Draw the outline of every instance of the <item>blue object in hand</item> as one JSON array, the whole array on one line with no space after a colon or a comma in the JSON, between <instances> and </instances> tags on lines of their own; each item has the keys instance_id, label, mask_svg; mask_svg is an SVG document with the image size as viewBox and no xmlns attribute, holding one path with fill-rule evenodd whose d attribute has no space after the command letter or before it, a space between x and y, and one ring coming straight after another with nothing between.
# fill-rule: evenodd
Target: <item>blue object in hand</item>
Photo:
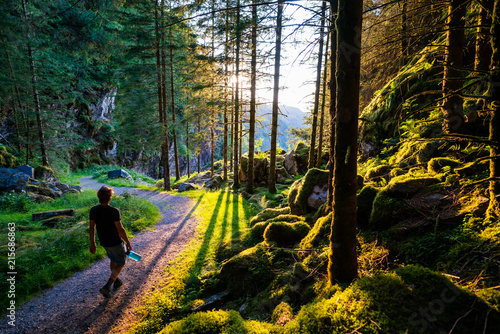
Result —
<instances>
[{"instance_id":1,"label":"blue object in hand","mask_svg":"<svg viewBox=\"0 0 500 334\"><path fill-rule=\"evenodd\" d=\"M132 251L130 251L126 253L127 256L136 261L140 261L141 259L141 255L138 254Z\"/></svg>"}]
</instances>

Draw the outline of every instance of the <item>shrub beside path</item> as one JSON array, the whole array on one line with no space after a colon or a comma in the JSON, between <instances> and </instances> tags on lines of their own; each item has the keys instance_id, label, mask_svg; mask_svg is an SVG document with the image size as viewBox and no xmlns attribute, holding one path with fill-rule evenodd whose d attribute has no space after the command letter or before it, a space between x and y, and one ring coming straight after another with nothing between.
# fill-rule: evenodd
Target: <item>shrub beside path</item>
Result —
<instances>
[{"instance_id":1,"label":"shrub beside path","mask_svg":"<svg viewBox=\"0 0 500 334\"><path fill-rule=\"evenodd\" d=\"M107 258L97 262L85 270L76 273L71 277L58 283L38 296L20 306L16 311L16 328L7 325L8 318L4 318L0 324L0 333L100 333L115 333L125 331L136 317L135 310L142 302L143 297L162 277L163 270L184 248L195 233L197 222L193 214L198 204L186 197L129 188L114 187L116 195L129 192L149 201L158 207L162 215L161 221L150 229L135 234L131 243L134 251L142 255L140 263L129 259L120 276L125 283L119 290L114 292L110 299L105 299L98 291L106 282L109 275L109 262ZM81 178L82 188L99 189L102 185L89 177Z\"/></svg>"}]
</instances>

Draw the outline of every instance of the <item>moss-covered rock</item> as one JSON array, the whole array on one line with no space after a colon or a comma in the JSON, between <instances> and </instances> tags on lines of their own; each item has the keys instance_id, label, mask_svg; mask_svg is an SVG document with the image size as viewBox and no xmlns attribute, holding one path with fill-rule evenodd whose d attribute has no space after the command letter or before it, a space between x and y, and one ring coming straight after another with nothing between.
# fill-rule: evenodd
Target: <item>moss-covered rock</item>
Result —
<instances>
[{"instance_id":1,"label":"moss-covered rock","mask_svg":"<svg viewBox=\"0 0 500 334\"><path fill-rule=\"evenodd\" d=\"M0 146L0 167L2 167L11 168L15 166L16 162L16 157L8 152L6 148L4 146Z\"/></svg>"},{"instance_id":2,"label":"moss-covered rock","mask_svg":"<svg viewBox=\"0 0 500 334\"><path fill-rule=\"evenodd\" d=\"M267 243L271 244L275 244L280 247L292 246L300 242L308 233L310 229L309 225L304 222L289 223L285 222L274 222L269 225L264 232L264 239Z\"/></svg>"},{"instance_id":3,"label":"moss-covered rock","mask_svg":"<svg viewBox=\"0 0 500 334\"><path fill-rule=\"evenodd\" d=\"M278 325L283 326L290 322L293 318L294 316L292 307L287 303L285 302L281 302L280 304L276 306L272 314L271 318L271 322Z\"/></svg>"},{"instance_id":4,"label":"moss-covered rock","mask_svg":"<svg viewBox=\"0 0 500 334\"><path fill-rule=\"evenodd\" d=\"M394 181L388 184L386 189L389 196L399 196L404 197L415 194L426 187L439 183L439 179L432 177L424 177L406 178L401 180Z\"/></svg>"},{"instance_id":5,"label":"moss-covered rock","mask_svg":"<svg viewBox=\"0 0 500 334\"><path fill-rule=\"evenodd\" d=\"M302 179L295 182L290 189L288 197L288 202L292 214L299 215L303 215L319 208L327 200L329 171L311 168Z\"/></svg>"},{"instance_id":6,"label":"moss-covered rock","mask_svg":"<svg viewBox=\"0 0 500 334\"><path fill-rule=\"evenodd\" d=\"M35 178L39 180L51 182L58 182L58 180L55 175L54 171L49 167L41 165L34 168L35 175Z\"/></svg>"},{"instance_id":7,"label":"moss-covered rock","mask_svg":"<svg viewBox=\"0 0 500 334\"><path fill-rule=\"evenodd\" d=\"M324 334L353 332L363 328L363 333L447 333L453 328L459 333L471 333L478 332L495 333L500 322L500 314L472 294L456 286L443 276L428 269L417 266L408 266L397 269L393 272L364 278L356 281L344 290L339 289L329 298L320 300L303 307L294 320L285 326L285 334L304 333Z\"/></svg>"},{"instance_id":8,"label":"moss-covered rock","mask_svg":"<svg viewBox=\"0 0 500 334\"><path fill-rule=\"evenodd\" d=\"M429 173L433 173L435 174L440 173L443 169L445 167L449 167L451 173L456 168L462 166L461 162L453 159L441 157L436 157L438 158L433 158L428 162L427 167Z\"/></svg>"},{"instance_id":9,"label":"moss-covered rock","mask_svg":"<svg viewBox=\"0 0 500 334\"><path fill-rule=\"evenodd\" d=\"M379 165L368 170L364 178L367 181L380 181L383 177L387 182L390 178L390 171L391 167L387 165Z\"/></svg>"},{"instance_id":10,"label":"moss-covered rock","mask_svg":"<svg viewBox=\"0 0 500 334\"><path fill-rule=\"evenodd\" d=\"M270 219L265 222L269 223L282 222L286 222L290 223L302 221L305 222L305 217L301 216L294 215L290 214L284 214Z\"/></svg>"},{"instance_id":11,"label":"moss-covered rock","mask_svg":"<svg viewBox=\"0 0 500 334\"><path fill-rule=\"evenodd\" d=\"M265 239L263 237L265 229L266 229L269 224L269 222L265 221L264 222L260 222L255 224L251 229L251 235L254 240L264 241L263 240Z\"/></svg>"},{"instance_id":12,"label":"moss-covered rock","mask_svg":"<svg viewBox=\"0 0 500 334\"><path fill-rule=\"evenodd\" d=\"M269 175L268 172L269 163L267 158L262 158L254 157L254 184L267 184ZM248 154L246 154L241 157L241 168L239 169L239 173L240 181L246 182L248 177Z\"/></svg>"},{"instance_id":13,"label":"moss-covered rock","mask_svg":"<svg viewBox=\"0 0 500 334\"><path fill-rule=\"evenodd\" d=\"M367 227L372 209L374 200L379 190L371 186L365 186L360 192L357 196L357 223L358 227Z\"/></svg>"},{"instance_id":14,"label":"moss-covered rock","mask_svg":"<svg viewBox=\"0 0 500 334\"><path fill-rule=\"evenodd\" d=\"M376 230L384 230L392 226L396 221L396 213L404 204L401 200L397 198L391 197L386 189L385 189L378 192L375 197L372 205L372 209L369 220L369 227Z\"/></svg>"},{"instance_id":15,"label":"moss-covered rock","mask_svg":"<svg viewBox=\"0 0 500 334\"><path fill-rule=\"evenodd\" d=\"M402 144L395 158L395 162L401 167L405 167L420 164L425 164L437 153L438 149L438 144L434 142L430 141L426 142L420 141L409 141Z\"/></svg>"},{"instance_id":16,"label":"moss-covered rock","mask_svg":"<svg viewBox=\"0 0 500 334\"><path fill-rule=\"evenodd\" d=\"M181 320L175 321L170 323L159 333L164 334L213 334L224 333L228 334L233 333L262 334L270 334L279 332L280 326L267 323L250 320L244 320L238 312L233 310L226 311L219 310L215 311L201 312L192 314Z\"/></svg>"},{"instance_id":17,"label":"moss-covered rock","mask_svg":"<svg viewBox=\"0 0 500 334\"><path fill-rule=\"evenodd\" d=\"M220 280L233 295L237 297L257 294L258 292L272 280L274 275L271 269L271 263L265 248L260 244L256 246L245 250L234 256L222 264L218 277Z\"/></svg>"},{"instance_id":18,"label":"moss-covered rock","mask_svg":"<svg viewBox=\"0 0 500 334\"><path fill-rule=\"evenodd\" d=\"M310 249L315 248L322 244L328 244L329 240L329 236L331 231L332 214L331 212L326 216L322 217L317 220L313 227L309 232L302 240L300 244L300 249Z\"/></svg>"},{"instance_id":19,"label":"moss-covered rock","mask_svg":"<svg viewBox=\"0 0 500 334\"><path fill-rule=\"evenodd\" d=\"M256 224L256 223L263 222L281 215L285 215L290 213L290 208L288 207L284 207L286 208L272 208L266 209L260 212L250 220L250 226L252 226Z\"/></svg>"}]
</instances>

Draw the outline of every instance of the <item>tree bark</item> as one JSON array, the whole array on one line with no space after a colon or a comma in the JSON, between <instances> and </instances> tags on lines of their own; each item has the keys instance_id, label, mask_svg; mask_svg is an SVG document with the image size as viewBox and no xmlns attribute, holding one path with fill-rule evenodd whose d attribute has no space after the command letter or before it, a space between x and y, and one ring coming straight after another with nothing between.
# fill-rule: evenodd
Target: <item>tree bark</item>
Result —
<instances>
[{"instance_id":1,"label":"tree bark","mask_svg":"<svg viewBox=\"0 0 500 334\"><path fill-rule=\"evenodd\" d=\"M490 65L490 70L491 78L489 84L489 88L488 95L490 99L489 107L491 115L489 127L489 140L498 144L496 145L490 145L490 176L492 180L489 185L489 192L490 200L487 215L497 221L500 216L500 182L496 180L500 177L500 159L496 158L500 153L500 148L496 146L500 144L500 97L499 99L500 80L500 1L495 0L493 11L491 28L490 33L490 39L492 54Z\"/></svg>"},{"instance_id":2,"label":"tree bark","mask_svg":"<svg viewBox=\"0 0 500 334\"><path fill-rule=\"evenodd\" d=\"M465 37L464 32L465 19L467 0L451 0L448 9L445 56L444 70L442 92L443 90L443 100L442 109L444 116L443 130L447 133L460 133L464 124L463 101L462 97L456 93L463 85L462 73L463 61L463 53Z\"/></svg>"},{"instance_id":3,"label":"tree bark","mask_svg":"<svg viewBox=\"0 0 500 334\"><path fill-rule=\"evenodd\" d=\"M331 209L333 208L333 184L334 170L335 148L335 138L336 136L335 131L336 109L337 85L336 77L337 61L337 28L333 22L338 14L338 0L330 0L330 15L331 19L330 34L331 44L330 55L331 59L330 64L330 80L329 84L330 88L329 124L329 167L328 190L327 206Z\"/></svg>"},{"instance_id":4,"label":"tree bark","mask_svg":"<svg viewBox=\"0 0 500 334\"><path fill-rule=\"evenodd\" d=\"M189 179L190 177L190 158L189 141L189 122L190 121L186 120L186 146L187 164L187 173Z\"/></svg>"},{"instance_id":5,"label":"tree bark","mask_svg":"<svg viewBox=\"0 0 500 334\"><path fill-rule=\"evenodd\" d=\"M326 1L323 1L321 9L320 30L319 51L318 56L317 71L316 84L314 104L313 111L312 115L313 119L311 130L311 139L309 153L308 166L308 170L314 167L316 163L316 138L318 118L319 102L321 83L321 77L323 56L324 36L324 32L326 9ZM317 158L321 161L321 155Z\"/></svg>"},{"instance_id":6,"label":"tree bark","mask_svg":"<svg viewBox=\"0 0 500 334\"><path fill-rule=\"evenodd\" d=\"M225 49L224 64L225 68L224 95L224 127L223 150L224 159L223 166L223 179L227 181L228 175L228 127L228 96L229 74L228 66L229 54L229 12L230 11L226 10L225 17Z\"/></svg>"},{"instance_id":7,"label":"tree bark","mask_svg":"<svg viewBox=\"0 0 500 334\"><path fill-rule=\"evenodd\" d=\"M322 87L322 95L321 110L320 119L319 138L317 154L317 159L316 166L318 169L321 168L323 151L324 125L325 114L326 98L326 87L328 75L328 52L330 37L330 33L327 34L327 39L325 47L324 64L324 69Z\"/></svg>"},{"instance_id":8,"label":"tree bark","mask_svg":"<svg viewBox=\"0 0 500 334\"><path fill-rule=\"evenodd\" d=\"M357 138L359 103L359 91L361 48L362 14L363 0L339 0L338 15L336 22L338 37L336 81L337 79L337 109L335 147L334 183L333 202L333 215L331 228L329 262L328 267L329 280L331 284L352 282L357 276L356 231L356 213L357 207L356 200L357 178Z\"/></svg>"},{"instance_id":9,"label":"tree bark","mask_svg":"<svg viewBox=\"0 0 500 334\"><path fill-rule=\"evenodd\" d=\"M239 188L239 176L238 174L239 170L238 149L238 134L239 112L239 81L240 59L241 30L240 25L240 0L237 1L236 26L236 41L235 60L236 72L235 70L236 81L234 108L234 134L233 132L234 140L234 154L233 158L234 162L233 167L233 188Z\"/></svg>"},{"instance_id":10,"label":"tree bark","mask_svg":"<svg viewBox=\"0 0 500 334\"><path fill-rule=\"evenodd\" d=\"M175 107L175 96L174 81L173 48L172 44L169 49L170 67L170 85L171 93L170 91L171 99L171 106L173 126L173 134L174 154L175 170L176 180L180 180L180 172L178 155L177 136L176 116ZM172 35L170 31L171 45L173 42Z\"/></svg>"},{"instance_id":11,"label":"tree bark","mask_svg":"<svg viewBox=\"0 0 500 334\"><path fill-rule=\"evenodd\" d=\"M475 53L475 57L474 70L478 72L485 72L489 70L492 54L492 46L489 39L489 31L488 27L491 27L492 21L491 17L493 8L494 0L481 0L480 3L480 7L479 14L477 31L476 36Z\"/></svg>"},{"instance_id":12,"label":"tree bark","mask_svg":"<svg viewBox=\"0 0 500 334\"><path fill-rule=\"evenodd\" d=\"M270 159L269 182L268 188L269 192L273 194L276 193L276 162L277 138L278 116L279 107L278 103L279 101L279 80L280 72L281 50L282 26L282 21L284 0L278 0L277 22L276 33L275 59L274 72L273 104L272 107L271 137Z\"/></svg>"},{"instance_id":13,"label":"tree bark","mask_svg":"<svg viewBox=\"0 0 500 334\"><path fill-rule=\"evenodd\" d=\"M166 77L166 65L165 42L164 11L164 0L161 0L161 44L162 78L162 104L164 127L164 141L162 147L163 165L164 190L169 191L171 190L170 174L169 155L169 127L167 113L167 98L166 94L167 90Z\"/></svg>"},{"instance_id":14,"label":"tree bark","mask_svg":"<svg viewBox=\"0 0 500 334\"><path fill-rule=\"evenodd\" d=\"M255 128L256 106L256 77L257 55L257 24L258 20L257 13L257 1L253 0L252 5L252 20L251 43L252 43L251 50L251 71L250 86L251 94L250 98L249 121L249 147L247 179L247 187L246 191L252 195L254 191L254 164L255 142Z\"/></svg>"},{"instance_id":15,"label":"tree bark","mask_svg":"<svg viewBox=\"0 0 500 334\"><path fill-rule=\"evenodd\" d=\"M31 38L30 36L28 18L26 6L26 1L22 0L23 13L24 17L24 23L26 28L27 42L27 46L29 65L32 82L32 87L35 113L37 125L37 130L41 153L42 163L43 166L49 167L49 165L44 135L43 126L43 122L41 112L40 101L38 89L36 69L32 47L30 42Z\"/></svg>"}]
</instances>

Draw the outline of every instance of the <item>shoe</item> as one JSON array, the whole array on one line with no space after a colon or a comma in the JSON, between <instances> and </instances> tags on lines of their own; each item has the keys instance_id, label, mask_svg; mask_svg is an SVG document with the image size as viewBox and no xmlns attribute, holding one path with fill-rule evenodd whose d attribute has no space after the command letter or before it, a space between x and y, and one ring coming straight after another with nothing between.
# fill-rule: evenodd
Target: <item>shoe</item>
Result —
<instances>
[{"instance_id":1,"label":"shoe","mask_svg":"<svg viewBox=\"0 0 500 334\"><path fill-rule=\"evenodd\" d=\"M108 288L104 287L99 290L99 291L105 298L109 298L111 297L110 290Z\"/></svg>"},{"instance_id":2,"label":"shoe","mask_svg":"<svg viewBox=\"0 0 500 334\"><path fill-rule=\"evenodd\" d=\"M114 282L113 286L114 290L116 290L120 288L123 284L123 283L118 277Z\"/></svg>"}]
</instances>

